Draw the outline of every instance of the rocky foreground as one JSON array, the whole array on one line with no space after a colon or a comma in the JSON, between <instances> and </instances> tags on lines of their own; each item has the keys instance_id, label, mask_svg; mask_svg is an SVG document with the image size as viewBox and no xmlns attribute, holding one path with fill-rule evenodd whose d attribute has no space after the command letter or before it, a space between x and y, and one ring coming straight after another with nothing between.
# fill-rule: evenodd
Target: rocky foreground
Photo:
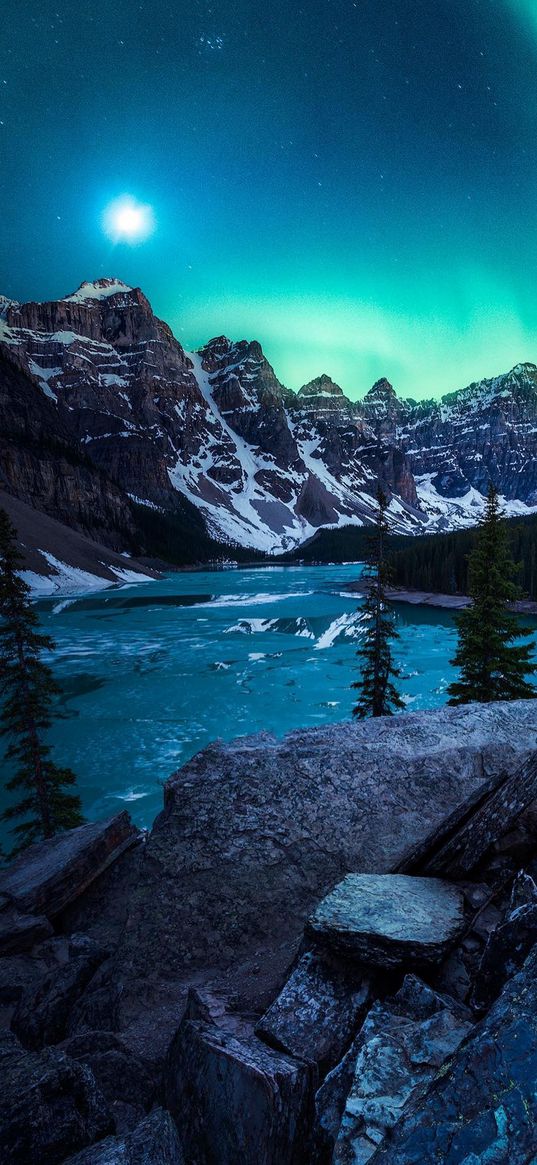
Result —
<instances>
[{"instance_id":1,"label":"rocky foreground","mask_svg":"<svg viewBox=\"0 0 537 1165\"><path fill-rule=\"evenodd\" d=\"M529 1165L537 1152L537 723L533 701L452 709L291 733L281 741L262 735L206 748L167 783L163 811L148 836L137 833L125 813L36 846L0 875L0 1064L0 1158L15 1165L181 1165L372 1165L423 1163Z\"/></svg>"}]
</instances>

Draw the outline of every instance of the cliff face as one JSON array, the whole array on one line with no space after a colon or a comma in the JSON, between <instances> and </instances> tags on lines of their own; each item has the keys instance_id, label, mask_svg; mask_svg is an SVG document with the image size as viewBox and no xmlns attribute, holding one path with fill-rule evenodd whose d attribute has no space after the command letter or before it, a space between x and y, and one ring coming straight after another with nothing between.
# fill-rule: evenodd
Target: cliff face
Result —
<instances>
[{"instance_id":1,"label":"cliff face","mask_svg":"<svg viewBox=\"0 0 537 1165\"><path fill-rule=\"evenodd\" d=\"M131 505L121 489L91 461L78 441L68 411L57 407L54 402L42 393L36 393L35 385L27 376L0 353L0 483L10 494L66 524L92 536L105 545L117 549L123 549L135 530Z\"/></svg>"},{"instance_id":2,"label":"cliff face","mask_svg":"<svg viewBox=\"0 0 537 1165\"><path fill-rule=\"evenodd\" d=\"M47 404L47 427L62 429L65 439L130 496L170 513L190 501L201 515L209 533L222 540L276 552L298 545L320 526L367 522L372 516L378 480L389 494L391 522L395 532L416 532L474 524L479 516L490 477L496 482L512 515L537 507L537 367L520 364L510 373L429 402L400 401L387 379L379 380L362 400L353 403L325 373L294 393L282 386L258 343L215 338L198 353L187 355L166 324L156 318L142 291L103 278L56 302L21 304L1 301L0 348L32 383L27 412L39 415ZM48 511L61 487L43 479L28 465L19 467L33 504ZM72 513L75 525L85 504L77 498ZM4 407L7 426L12 426L9 397L6 391ZM61 511L68 519L69 501L60 499ZM62 462L56 476L67 473ZM4 470L10 482L15 471Z\"/></svg>"}]
</instances>

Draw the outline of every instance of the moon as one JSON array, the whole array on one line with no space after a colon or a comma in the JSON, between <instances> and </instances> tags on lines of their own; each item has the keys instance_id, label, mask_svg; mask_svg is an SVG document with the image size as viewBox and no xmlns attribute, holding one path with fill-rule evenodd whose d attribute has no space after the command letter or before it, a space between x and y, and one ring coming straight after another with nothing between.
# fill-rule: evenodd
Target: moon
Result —
<instances>
[{"instance_id":1,"label":"moon","mask_svg":"<svg viewBox=\"0 0 537 1165\"><path fill-rule=\"evenodd\" d=\"M103 228L108 237L115 243L125 242L132 244L142 242L152 234L155 228L155 221L153 209L150 205L140 203L132 195L123 195L112 202L106 207L103 216Z\"/></svg>"}]
</instances>

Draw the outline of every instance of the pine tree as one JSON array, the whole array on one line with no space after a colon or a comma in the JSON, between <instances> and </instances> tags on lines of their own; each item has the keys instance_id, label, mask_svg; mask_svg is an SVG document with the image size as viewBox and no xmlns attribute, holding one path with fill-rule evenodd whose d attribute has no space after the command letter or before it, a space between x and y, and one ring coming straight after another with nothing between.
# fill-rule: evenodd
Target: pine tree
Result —
<instances>
[{"instance_id":1,"label":"pine tree","mask_svg":"<svg viewBox=\"0 0 537 1165\"><path fill-rule=\"evenodd\" d=\"M531 660L532 644L515 643L532 635L531 630L522 628L516 616L508 608L507 604L517 598L519 593L514 581L517 571L510 552L507 529L500 508L497 488L490 484L486 507L476 544L469 558L469 592L472 602L458 617L458 646L452 663L460 669L460 677L449 686L450 704L464 704L472 701L485 702L537 697L537 690L526 678L537 671L537 664Z\"/></svg>"},{"instance_id":2,"label":"pine tree","mask_svg":"<svg viewBox=\"0 0 537 1165\"><path fill-rule=\"evenodd\" d=\"M386 597L386 588L389 581L389 572L385 550L389 529L386 513L388 500L379 486L377 493L378 510L374 530L370 538L368 558L363 577L366 583L366 598L363 610L366 622L365 639L357 654L363 662L361 679L351 685L360 692L352 714L359 717L390 715L405 706L393 682L399 676L399 670L394 666L390 644L392 639L398 638L392 611Z\"/></svg>"},{"instance_id":3,"label":"pine tree","mask_svg":"<svg viewBox=\"0 0 537 1165\"><path fill-rule=\"evenodd\" d=\"M29 588L19 573L23 561L16 547L16 533L5 511L0 508L0 734L8 737L9 743L5 756L16 770L6 786L9 791L21 794L21 799L3 812L0 818L7 821L23 818L12 830L16 839L13 855L35 841L82 823L80 798L74 793L66 791L66 786L75 786L76 779L72 771L55 765L50 757L51 750L44 738L53 717L51 705L59 690L48 667L41 659L41 652L53 649L53 641L39 631L39 619L29 599Z\"/></svg>"}]
</instances>

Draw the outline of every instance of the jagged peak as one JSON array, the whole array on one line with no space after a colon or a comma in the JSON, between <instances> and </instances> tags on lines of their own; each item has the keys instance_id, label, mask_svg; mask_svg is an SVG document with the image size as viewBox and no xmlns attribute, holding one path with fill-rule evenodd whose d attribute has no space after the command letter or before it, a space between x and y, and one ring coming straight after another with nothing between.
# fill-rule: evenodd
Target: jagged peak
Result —
<instances>
[{"instance_id":1,"label":"jagged peak","mask_svg":"<svg viewBox=\"0 0 537 1165\"><path fill-rule=\"evenodd\" d=\"M250 364L260 365L265 359L263 350L258 340L230 340L225 334L212 339L200 348L198 353L203 359L215 362L218 367L224 367L228 365L236 366Z\"/></svg>"},{"instance_id":2,"label":"jagged peak","mask_svg":"<svg viewBox=\"0 0 537 1165\"><path fill-rule=\"evenodd\" d=\"M69 295L64 297L63 302L69 302L82 303L89 300L103 300L118 294L132 293L135 289L121 280L116 278L105 277L92 281L86 281L82 282L77 290Z\"/></svg>"},{"instance_id":3,"label":"jagged peak","mask_svg":"<svg viewBox=\"0 0 537 1165\"><path fill-rule=\"evenodd\" d=\"M521 362L514 366L507 375L512 376L528 375L535 376L537 373L537 365L531 362L527 361L525 362Z\"/></svg>"},{"instance_id":4,"label":"jagged peak","mask_svg":"<svg viewBox=\"0 0 537 1165\"><path fill-rule=\"evenodd\" d=\"M377 400L394 401L398 399L395 390L390 382L384 376L374 383L365 395L364 400L368 401L373 399Z\"/></svg>"},{"instance_id":5,"label":"jagged peak","mask_svg":"<svg viewBox=\"0 0 537 1165\"><path fill-rule=\"evenodd\" d=\"M0 294L0 318L4 318L6 315L9 308L12 307L16 308L20 306L19 302L6 296Z\"/></svg>"},{"instance_id":6,"label":"jagged peak","mask_svg":"<svg viewBox=\"0 0 537 1165\"><path fill-rule=\"evenodd\" d=\"M333 381L329 375L323 373L300 388L297 395L304 397L327 396L325 395L344 398L345 394L339 385Z\"/></svg>"}]
</instances>

